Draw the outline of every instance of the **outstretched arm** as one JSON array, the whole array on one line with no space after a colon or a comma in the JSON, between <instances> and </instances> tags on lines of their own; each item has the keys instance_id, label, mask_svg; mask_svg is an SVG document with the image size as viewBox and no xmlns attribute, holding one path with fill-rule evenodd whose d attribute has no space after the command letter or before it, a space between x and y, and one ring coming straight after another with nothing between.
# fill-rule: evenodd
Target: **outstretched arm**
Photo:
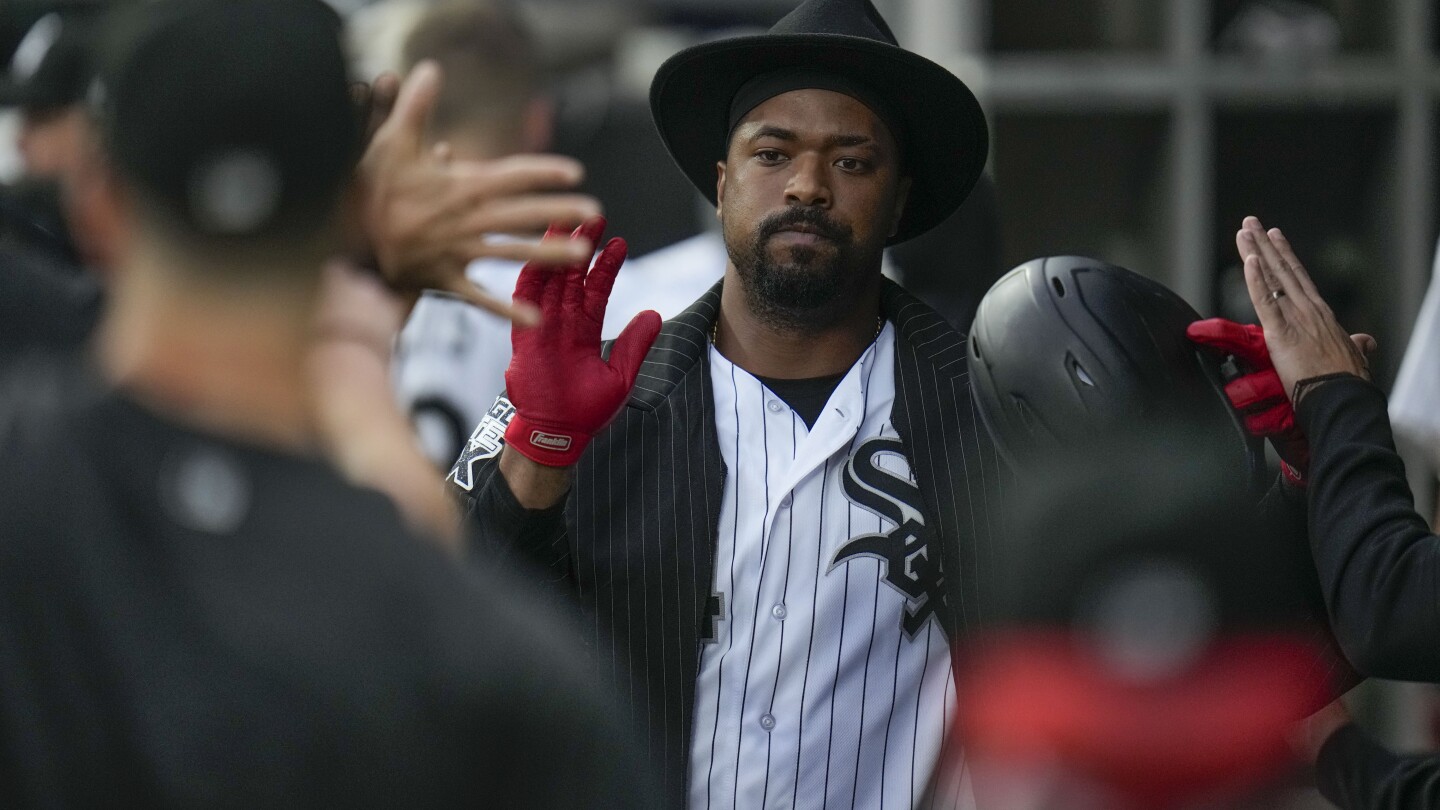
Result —
<instances>
[{"instance_id":1,"label":"outstretched arm","mask_svg":"<svg viewBox=\"0 0 1440 810\"><path fill-rule=\"evenodd\" d=\"M1383 394L1371 384L1362 348L1374 345L1368 336L1351 337L1338 323L1279 229L1267 231L1252 216L1237 236L1249 291L1264 328L1265 341L1284 392L1295 403L1296 421L1310 441L1309 511L1310 539L1325 601L1342 650L1360 672L1369 676L1421 680L1440 680L1440 572L1440 541L1414 509L1403 466L1393 444Z\"/></svg>"},{"instance_id":2,"label":"outstretched arm","mask_svg":"<svg viewBox=\"0 0 1440 810\"><path fill-rule=\"evenodd\" d=\"M315 429L324 453L349 481L387 494L413 528L454 552L459 552L459 514L446 494L439 475L420 451L407 418L396 403L390 383L390 349L400 321L400 305L378 281L336 261L326 268L314 338L308 358Z\"/></svg>"},{"instance_id":3,"label":"outstretched arm","mask_svg":"<svg viewBox=\"0 0 1440 810\"><path fill-rule=\"evenodd\" d=\"M593 436L619 413L633 387L641 364L660 329L660 316L651 310L638 314L615 341L608 358L601 357L601 334L607 302L616 276L626 257L627 247L623 239L609 240L587 273L585 262L551 269L532 262L519 274L514 299L539 309L542 322L536 326L515 325L512 330L513 356L506 374L507 393L516 408L505 435L506 447L500 468L520 502L532 509L556 503L569 474ZM597 243L606 227L603 217L589 219L571 234L571 240L587 244ZM553 227L549 237L559 237Z\"/></svg>"},{"instance_id":4,"label":"outstretched arm","mask_svg":"<svg viewBox=\"0 0 1440 810\"><path fill-rule=\"evenodd\" d=\"M592 265L584 261L556 267L533 261L523 269L516 286L515 301L535 308L541 315L537 326L514 325L512 329L513 356L506 374L507 391L475 433L448 479L469 496L468 513L480 544L503 556L518 546L547 567L557 567L565 552L560 507L570 488L574 468L591 440L624 408L643 361L660 329L660 316L651 310L637 314L611 347L608 357L602 355L601 333L611 288L626 256L626 243L619 238L608 241ZM597 244L607 223L597 216L571 232L569 242ZM560 229L552 227L545 242L564 240Z\"/></svg>"}]
</instances>

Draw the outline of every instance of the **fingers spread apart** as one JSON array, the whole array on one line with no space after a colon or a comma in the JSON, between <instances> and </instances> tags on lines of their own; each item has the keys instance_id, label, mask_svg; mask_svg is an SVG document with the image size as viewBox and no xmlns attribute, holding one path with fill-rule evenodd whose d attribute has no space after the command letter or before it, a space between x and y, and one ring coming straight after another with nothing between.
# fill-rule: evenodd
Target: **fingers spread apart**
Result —
<instances>
[{"instance_id":1,"label":"fingers spread apart","mask_svg":"<svg viewBox=\"0 0 1440 810\"><path fill-rule=\"evenodd\" d=\"M603 321L608 302L616 277L628 254L628 245L624 239L616 237L610 240L602 250L586 280L584 294L584 308L586 313L592 320Z\"/></svg>"}]
</instances>

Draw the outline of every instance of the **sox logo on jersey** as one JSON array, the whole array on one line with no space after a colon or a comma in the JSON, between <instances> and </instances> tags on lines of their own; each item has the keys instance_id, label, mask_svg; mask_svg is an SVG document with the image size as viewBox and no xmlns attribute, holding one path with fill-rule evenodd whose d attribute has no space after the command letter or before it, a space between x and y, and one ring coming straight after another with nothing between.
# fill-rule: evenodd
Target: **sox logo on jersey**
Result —
<instances>
[{"instance_id":1,"label":"sox logo on jersey","mask_svg":"<svg viewBox=\"0 0 1440 810\"><path fill-rule=\"evenodd\" d=\"M907 638L913 639L931 617L937 618L944 630L946 612L938 609L945 603L944 580L939 554L931 552L927 527L918 506L921 501L920 488L914 483L876 465L876 457L887 452L904 458L904 444L896 437L875 437L862 442L846 464L843 488L847 498L897 525L890 532L861 535L850 541L836 555L832 569L859 555L871 556L882 561L886 570L884 583L904 594L908 600L902 625Z\"/></svg>"},{"instance_id":2,"label":"sox logo on jersey","mask_svg":"<svg viewBox=\"0 0 1440 810\"><path fill-rule=\"evenodd\" d=\"M912 641L932 617L947 631L946 612L938 610L946 604L943 570L938 553L932 555L929 534L919 506L921 498L919 488L914 482L890 472L876 464L876 456L889 452L903 458L904 446L898 438L878 436L861 443L846 464L843 488L848 500L896 524L890 532L865 534L855 537L838 552L830 567L831 571L859 555L879 559L885 566L885 583L905 595L908 601L901 628ZM723 594L714 594L709 605L712 622L724 615ZM713 627L701 640L706 643L716 643Z\"/></svg>"}]
</instances>

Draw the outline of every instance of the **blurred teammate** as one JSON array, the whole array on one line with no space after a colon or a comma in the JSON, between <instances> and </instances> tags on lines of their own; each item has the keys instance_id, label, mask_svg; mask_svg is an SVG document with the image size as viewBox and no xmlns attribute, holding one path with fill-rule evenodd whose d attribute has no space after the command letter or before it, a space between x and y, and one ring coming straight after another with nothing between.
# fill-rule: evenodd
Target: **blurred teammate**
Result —
<instances>
[{"instance_id":1,"label":"blurred teammate","mask_svg":"<svg viewBox=\"0 0 1440 810\"><path fill-rule=\"evenodd\" d=\"M1308 502L1311 546L1335 633L1346 656L1363 675L1440 683L1440 611L1440 540L1415 511L1402 462L1396 453L1383 393L1371 383L1365 354L1374 348L1371 337L1345 334L1280 229L1267 230L1252 216L1236 235L1250 296L1264 328L1250 337L1260 342L1274 368L1271 381L1245 391L1241 404L1260 409L1278 403L1293 404L1295 428L1308 440ZM1440 757L1400 757L1383 750L1350 723L1338 704L1312 718L1299 736L1302 747L1315 758L1321 792L1343 808L1419 808L1440 806Z\"/></svg>"},{"instance_id":2,"label":"blurred teammate","mask_svg":"<svg viewBox=\"0 0 1440 810\"><path fill-rule=\"evenodd\" d=\"M447 77L428 130L431 142L444 144L455 159L490 161L550 148L554 129L555 106L531 36L509 3L492 0L450 2L439 3L422 15L404 43L404 62L407 69L426 59L440 65ZM470 430L483 418L497 392L504 388L504 372L511 359L510 321L444 297L431 295L420 300L401 335L396 361L396 387L430 456L445 470L459 454ZM628 263L612 291L603 336L612 339L636 312L653 308L668 316L678 314L724 273L724 245L714 234L694 238ZM467 268L470 279L504 298L513 291L522 265L514 261L481 260Z\"/></svg>"},{"instance_id":3,"label":"blurred teammate","mask_svg":"<svg viewBox=\"0 0 1440 810\"><path fill-rule=\"evenodd\" d=\"M1296 768L1286 736L1296 722L1335 694L1316 677L1328 667L1312 621L1294 608L1303 602L1308 572L1295 564L1282 523L1258 514L1244 476L1236 475L1230 438L1192 415L1182 420L1129 413L1122 424L1090 425L1091 436L1036 442L1016 472L1024 483L1009 504L1006 541L995 554L994 623L988 638L968 655L962 672L959 734L977 785L977 806L1019 810L1287 807L1274 792ZM1159 342L1183 343L1183 324L1170 323ZM1183 381L1187 369L1176 368L1171 379ZM976 324L986 321L987 297Z\"/></svg>"},{"instance_id":4,"label":"blurred teammate","mask_svg":"<svg viewBox=\"0 0 1440 810\"><path fill-rule=\"evenodd\" d=\"M35 178L60 178L73 173L80 165L91 134L90 120L84 102L94 76L95 44L98 32L96 14L74 11L63 14L55 12L42 17L25 35L12 59L8 76L0 84L0 105L17 107L21 115L17 146L28 177Z\"/></svg>"},{"instance_id":5,"label":"blurred teammate","mask_svg":"<svg viewBox=\"0 0 1440 810\"><path fill-rule=\"evenodd\" d=\"M0 81L0 106L14 106L19 112L20 127L17 145L26 173L14 184L0 187L0 365L29 348L69 349L79 347L89 338L99 313L101 294L99 279L82 271L82 265L95 257L85 255L84 243L64 214L64 197L87 167L94 134L84 100L94 77L96 13L74 10L42 16L21 41L7 74Z\"/></svg>"},{"instance_id":6,"label":"blurred teammate","mask_svg":"<svg viewBox=\"0 0 1440 810\"><path fill-rule=\"evenodd\" d=\"M590 270L578 263L559 273L522 271L515 297L540 304L542 325L515 331L507 392L477 429L450 477L467 494L481 546L537 563L545 581L576 596L594 625L602 682L621 693L666 775L670 803L694 807L913 806L934 780L938 807L970 801L960 769L941 774L942 746L956 705L950 651L980 623L999 463L970 408L964 342L939 315L881 277L883 246L924 233L956 209L978 177L988 148L985 120L969 89L943 68L900 48L875 8L865 0L808 0L764 35L717 41L680 52L662 67L651 87L652 111L673 158L700 191L716 202L730 260L723 280L663 328L655 312L638 315L601 357L607 293L625 254L623 239L608 242ZM605 225L592 221L574 235L588 241Z\"/></svg>"},{"instance_id":7,"label":"blurred teammate","mask_svg":"<svg viewBox=\"0 0 1440 810\"><path fill-rule=\"evenodd\" d=\"M647 806L646 785L563 628L504 580L464 573L438 549L413 537L385 497L347 484L318 455L323 446L337 457L406 445L370 435L383 425L370 422L333 449L335 414L316 401L313 363L341 372L374 367L372 336L342 312L372 304L342 273L321 286L320 264L341 247L342 207L361 146L332 11L313 0L162 0L123 19L103 74L103 126L113 170L93 200L120 223L112 296L96 363L22 367L5 380L0 401L0 806L443 806L578 807ZM377 189L446 176L403 159L404 125L416 118L427 84L419 80L400 96L393 119L366 157L366 210L385 211L405 195L376 197ZM401 244L381 239L374 245L388 273L410 266ZM343 313L326 312L316 343L316 304L324 296ZM374 236L394 238L408 226L394 221Z\"/></svg>"}]
</instances>

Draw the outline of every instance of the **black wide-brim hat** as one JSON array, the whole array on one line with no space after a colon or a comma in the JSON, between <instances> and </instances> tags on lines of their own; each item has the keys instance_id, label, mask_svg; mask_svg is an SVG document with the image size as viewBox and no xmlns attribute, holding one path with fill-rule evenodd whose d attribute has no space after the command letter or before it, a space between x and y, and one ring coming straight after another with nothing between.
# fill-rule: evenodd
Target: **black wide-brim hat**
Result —
<instances>
[{"instance_id":1,"label":"black wide-brim hat","mask_svg":"<svg viewBox=\"0 0 1440 810\"><path fill-rule=\"evenodd\" d=\"M982 172L988 153L988 129L980 105L968 87L944 67L901 48L870 0L806 0L765 34L733 38L698 45L677 53L662 65L651 84L650 101L653 118L669 153L693 185L712 203L716 202L716 163L725 159L730 131L730 108L737 91L754 77L789 68L837 74L883 98L899 120L912 186L904 214L889 244L905 241L933 228L961 205Z\"/></svg>"}]
</instances>

